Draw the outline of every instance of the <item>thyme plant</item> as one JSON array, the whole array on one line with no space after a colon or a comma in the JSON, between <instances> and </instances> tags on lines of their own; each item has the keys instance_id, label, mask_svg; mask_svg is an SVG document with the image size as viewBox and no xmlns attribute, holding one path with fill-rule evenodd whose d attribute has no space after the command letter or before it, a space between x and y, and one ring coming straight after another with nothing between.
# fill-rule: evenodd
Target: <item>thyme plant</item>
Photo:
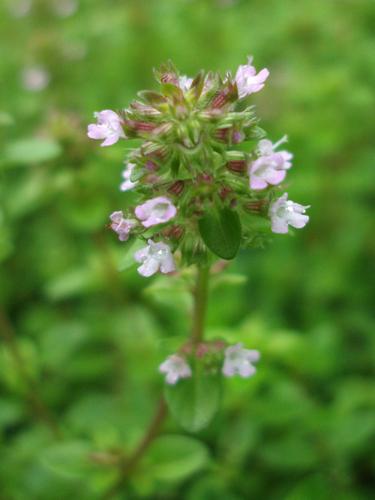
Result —
<instances>
[{"instance_id":1,"label":"thyme plant","mask_svg":"<svg viewBox=\"0 0 375 500\"><path fill-rule=\"evenodd\" d=\"M218 73L201 71L194 79L183 76L170 62L154 72L160 89L139 92L137 97L126 109L116 112L108 109L94 114L98 122L88 126L88 137L102 141L101 146L107 147L121 140L139 139L139 147L130 149L126 157L120 188L125 194L132 189L136 194L137 205L125 210L120 207L110 215L110 226L121 242L130 241L137 242L138 248L134 253L140 275L146 278L158 273L174 276L187 267L195 267L195 283L192 288L193 302L191 335L176 353L171 353L159 368L166 381L165 399L170 410L181 426L190 431L197 431L209 424L219 405L222 377L251 377L257 371L254 365L259 359L260 353L239 343L231 345L220 339L209 341L204 340L204 325L210 274L213 269L224 268L216 262L234 259L240 249L263 246L272 233L288 233L290 227L303 228L310 218L304 213L308 207L289 200L281 185L292 165L292 154L280 147L288 140L285 136L273 144L259 126L254 107L248 103L248 96L262 90L269 75L267 68L257 73L250 57L247 63L239 67L234 76L229 72L222 76ZM133 459L137 459L154 437L166 411L163 399L153 421Z\"/></svg>"}]
</instances>

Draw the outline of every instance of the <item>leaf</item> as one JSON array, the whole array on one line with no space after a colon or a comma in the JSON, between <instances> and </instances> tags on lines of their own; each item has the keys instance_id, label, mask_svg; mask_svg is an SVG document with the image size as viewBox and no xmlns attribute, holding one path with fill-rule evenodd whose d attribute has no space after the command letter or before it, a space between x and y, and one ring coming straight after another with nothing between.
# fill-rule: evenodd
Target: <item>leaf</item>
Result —
<instances>
[{"instance_id":1,"label":"leaf","mask_svg":"<svg viewBox=\"0 0 375 500\"><path fill-rule=\"evenodd\" d=\"M142 178L146 171L147 170L138 164L133 167L130 177L131 182L135 182Z\"/></svg>"},{"instance_id":2,"label":"leaf","mask_svg":"<svg viewBox=\"0 0 375 500\"><path fill-rule=\"evenodd\" d=\"M13 424L22 420L23 414L23 408L21 402L8 399L2 399L0 407L0 430L5 427Z\"/></svg>"},{"instance_id":3,"label":"leaf","mask_svg":"<svg viewBox=\"0 0 375 500\"><path fill-rule=\"evenodd\" d=\"M5 161L10 163L29 164L37 163L52 160L59 156L61 154L62 150L61 146L53 139L34 138L28 138L15 141L11 143L5 148L4 155Z\"/></svg>"},{"instance_id":4,"label":"leaf","mask_svg":"<svg viewBox=\"0 0 375 500\"><path fill-rule=\"evenodd\" d=\"M199 230L203 240L209 249L219 257L229 260L235 257L239 248L241 240L241 227L239 218L237 213L227 208L225 208L216 213L208 213L199 220Z\"/></svg>"},{"instance_id":5,"label":"leaf","mask_svg":"<svg viewBox=\"0 0 375 500\"><path fill-rule=\"evenodd\" d=\"M247 282L247 278L245 275L237 273L222 273L214 276L211 282L211 289L215 289L222 286L228 287L241 286Z\"/></svg>"},{"instance_id":6,"label":"leaf","mask_svg":"<svg viewBox=\"0 0 375 500\"><path fill-rule=\"evenodd\" d=\"M169 83L165 83L161 85L161 89L164 96L171 97L174 101L179 102L183 101L184 96L182 90L177 86L173 84Z\"/></svg>"},{"instance_id":7,"label":"leaf","mask_svg":"<svg viewBox=\"0 0 375 500\"><path fill-rule=\"evenodd\" d=\"M195 372L191 378L181 380L175 385L166 385L165 390L166 401L173 416L183 428L191 432L196 432L202 429L208 425L218 410L221 398L221 378L219 374L212 375Z\"/></svg>"},{"instance_id":8,"label":"leaf","mask_svg":"<svg viewBox=\"0 0 375 500\"><path fill-rule=\"evenodd\" d=\"M200 71L194 79L190 87L190 93L191 91L194 95L196 99L199 99L204 87L204 80L205 82L204 76L204 72Z\"/></svg>"},{"instance_id":9,"label":"leaf","mask_svg":"<svg viewBox=\"0 0 375 500\"><path fill-rule=\"evenodd\" d=\"M140 98L144 100L148 103L152 105L164 104L166 101L166 97L161 94L154 91L149 91L145 90L143 91L139 91L137 94Z\"/></svg>"},{"instance_id":10,"label":"leaf","mask_svg":"<svg viewBox=\"0 0 375 500\"><path fill-rule=\"evenodd\" d=\"M124 252L120 261L117 267L119 272L124 271L137 264L134 258L134 253L147 245L146 241L134 238L130 238L123 246Z\"/></svg>"},{"instance_id":11,"label":"leaf","mask_svg":"<svg viewBox=\"0 0 375 500\"><path fill-rule=\"evenodd\" d=\"M209 454L205 445L192 437L180 435L165 435L155 440L148 453L148 459L151 463L147 473L153 476L154 479L165 481L180 481L193 474L208 464L209 458Z\"/></svg>"},{"instance_id":12,"label":"leaf","mask_svg":"<svg viewBox=\"0 0 375 500\"><path fill-rule=\"evenodd\" d=\"M92 465L89 460L89 455L92 450L90 445L86 442L82 441L66 441L66 442L53 445L45 450L41 452L41 460L43 464L57 473L66 477L86 477L89 470L92 469Z\"/></svg>"}]
</instances>

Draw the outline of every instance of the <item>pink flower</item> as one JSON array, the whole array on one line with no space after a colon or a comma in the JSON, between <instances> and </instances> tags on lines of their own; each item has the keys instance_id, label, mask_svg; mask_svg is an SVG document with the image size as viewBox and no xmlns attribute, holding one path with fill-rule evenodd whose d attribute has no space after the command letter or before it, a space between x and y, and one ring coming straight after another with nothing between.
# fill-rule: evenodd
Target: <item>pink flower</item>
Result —
<instances>
[{"instance_id":1,"label":"pink flower","mask_svg":"<svg viewBox=\"0 0 375 500\"><path fill-rule=\"evenodd\" d=\"M136 207L135 212L136 217L141 220L144 227L149 227L163 223L167 222L175 216L177 212L176 208L170 200L166 197L160 196L147 201L143 204Z\"/></svg>"},{"instance_id":2,"label":"pink flower","mask_svg":"<svg viewBox=\"0 0 375 500\"><path fill-rule=\"evenodd\" d=\"M129 237L130 232L133 227L136 226L136 221L131 219L124 219L122 210L111 213L110 217L111 223L110 227L118 234L120 241L126 241Z\"/></svg>"},{"instance_id":3,"label":"pink flower","mask_svg":"<svg viewBox=\"0 0 375 500\"><path fill-rule=\"evenodd\" d=\"M271 220L271 228L274 233L288 233L288 227L289 225L295 228L302 228L309 222L309 216L305 215L305 210L311 206L303 206L287 199L289 194L285 193L270 205L269 213Z\"/></svg>"},{"instance_id":4,"label":"pink flower","mask_svg":"<svg viewBox=\"0 0 375 500\"><path fill-rule=\"evenodd\" d=\"M131 176L133 171L136 165L130 162L128 163L127 163L125 168L122 173L122 176L125 180L121 183L120 188L121 191L125 191L133 189L138 183L138 181L131 181Z\"/></svg>"},{"instance_id":5,"label":"pink flower","mask_svg":"<svg viewBox=\"0 0 375 500\"><path fill-rule=\"evenodd\" d=\"M286 175L286 170L290 168L293 155L287 151L274 152L275 149L281 144L287 140L286 135L282 139L275 144L268 140L261 140L258 145L258 151L260 155L257 160L253 161L249 166L250 187L251 189L260 190L265 188L269 185L276 185L283 181Z\"/></svg>"},{"instance_id":6,"label":"pink flower","mask_svg":"<svg viewBox=\"0 0 375 500\"><path fill-rule=\"evenodd\" d=\"M243 348L243 343L238 343L234 345L229 347L225 351L225 356L224 363L222 371L225 376L230 377L237 374L245 378L249 377L255 374L256 368L251 364L259 360L260 356L259 352L255 350L250 350Z\"/></svg>"},{"instance_id":7,"label":"pink flower","mask_svg":"<svg viewBox=\"0 0 375 500\"><path fill-rule=\"evenodd\" d=\"M88 125L88 137L92 139L100 140L105 139L100 146L109 146L117 142L121 138L119 137L125 138L125 135L121 125L121 120L119 116L114 111L110 110L103 110L103 111L94 113L94 115L97 120L97 124L92 124Z\"/></svg>"},{"instance_id":8,"label":"pink flower","mask_svg":"<svg viewBox=\"0 0 375 500\"><path fill-rule=\"evenodd\" d=\"M239 66L239 67L236 73L235 79L237 86L239 98L243 98L253 93L260 91L264 86L264 81L268 78L269 74L268 69L264 68L257 75L255 67L251 65L253 58L248 56L248 64Z\"/></svg>"},{"instance_id":9,"label":"pink flower","mask_svg":"<svg viewBox=\"0 0 375 500\"><path fill-rule=\"evenodd\" d=\"M172 272L176 269L174 260L169 246L161 241L156 243L149 239L148 242L148 246L139 250L140 251L135 252L134 257L136 261L143 264L138 269L138 271L142 276L147 277L151 276L159 271L164 274Z\"/></svg>"},{"instance_id":10,"label":"pink flower","mask_svg":"<svg viewBox=\"0 0 375 500\"><path fill-rule=\"evenodd\" d=\"M179 379L183 378L187 378L191 377L192 373L191 369L184 358L176 354L170 356L160 365L159 370L162 373L166 374L166 382L169 384L174 385Z\"/></svg>"}]
</instances>

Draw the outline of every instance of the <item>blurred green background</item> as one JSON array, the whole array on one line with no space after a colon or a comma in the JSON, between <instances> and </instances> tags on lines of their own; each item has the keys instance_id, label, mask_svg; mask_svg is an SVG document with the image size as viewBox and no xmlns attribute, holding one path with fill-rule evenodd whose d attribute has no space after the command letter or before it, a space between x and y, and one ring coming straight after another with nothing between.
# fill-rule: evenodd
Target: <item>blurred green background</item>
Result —
<instances>
[{"instance_id":1,"label":"blurred green background","mask_svg":"<svg viewBox=\"0 0 375 500\"><path fill-rule=\"evenodd\" d=\"M269 248L243 252L229 271L247 276L247 281L223 279L213 287L206 336L239 340L263 353L257 374L252 380L226 380L223 408L209 429L191 438L169 418L164 431L175 436L150 450L128 486L116 497L201 500L279 499L296 500L335 499L356 500L374 498L375 392L373 382L375 347L371 309L371 271L374 258L370 212L373 199L375 79L375 5L373 0L33 0L2 0L0 7L0 333L0 499L8 500L100 499L117 478L110 452L130 452L139 441L163 386L156 368L176 338L178 343L189 329L189 297L173 279L140 279L134 267L121 273L122 246L105 227L110 212L123 208L125 195L118 190L125 143L102 149L85 136L94 111L124 108L140 88L154 88L152 68L171 58L184 74L193 75L201 68L233 72L252 53L257 68L268 67L272 73L264 90L253 97L264 127L274 142L287 132L295 160L286 184L292 200L311 205L309 226L291 236L275 236Z\"/></svg>"}]
</instances>

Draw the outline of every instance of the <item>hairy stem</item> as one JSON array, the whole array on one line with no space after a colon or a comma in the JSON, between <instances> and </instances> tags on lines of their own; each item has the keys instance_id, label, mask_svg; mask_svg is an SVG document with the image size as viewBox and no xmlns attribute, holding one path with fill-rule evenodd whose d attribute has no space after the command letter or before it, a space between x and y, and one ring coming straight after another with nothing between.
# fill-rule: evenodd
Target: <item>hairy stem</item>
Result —
<instances>
[{"instance_id":1,"label":"hairy stem","mask_svg":"<svg viewBox=\"0 0 375 500\"><path fill-rule=\"evenodd\" d=\"M191 338L194 345L196 345L203 340L204 332L205 320L208 298L208 289L209 271L209 267L205 266L198 266L197 271L197 277L195 286L193 292L194 305L193 306L193 320Z\"/></svg>"},{"instance_id":2,"label":"hairy stem","mask_svg":"<svg viewBox=\"0 0 375 500\"><path fill-rule=\"evenodd\" d=\"M14 363L17 368L18 373L24 385L26 393L26 398L30 406L33 413L37 419L41 421L49 428L53 435L57 438L61 438L61 433L56 421L40 395L38 388L35 382L30 376L25 368L25 365L22 354L19 349L16 340L16 335L12 325L4 310L0 308L0 335L11 355Z\"/></svg>"}]
</instances>

